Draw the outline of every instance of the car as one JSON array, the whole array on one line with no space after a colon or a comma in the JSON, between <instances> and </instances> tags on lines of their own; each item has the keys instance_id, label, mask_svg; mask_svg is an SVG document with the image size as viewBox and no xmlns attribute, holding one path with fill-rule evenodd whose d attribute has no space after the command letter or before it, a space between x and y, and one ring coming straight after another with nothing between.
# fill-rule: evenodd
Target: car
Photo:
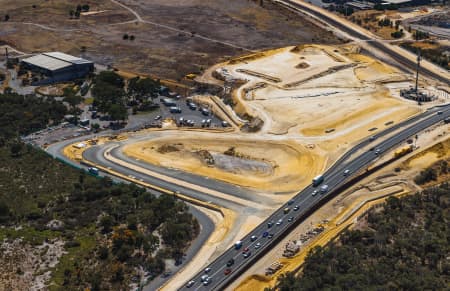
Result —
<instances>
[{"instance_id":1,"label":"car","mask_svg":"<svg viewBox=\"0 0 450 291\"><path fill-rule=\"evenodd\" d=\"M254 247L255 249L259 249L261 247L261 243L259 241Z\"/></svg>"},{"instance_id":2,"label":"car","mask_svg":"<svg viewBox=\"0 0 450 291\"><path fill-rule=\"evenodd\" d=\"M326 185L323 185L320 189L320 193L322 194L326 194L324 193L328 192L329 188L329 186L325 184Z\"/></svg>"},{"instance_id":3,"label":"car","mask_svg":"<svg viewBox=\"0 0 450 291\"><path fill-rule=\"evenodd\" d=\"M244 258L248 258L251 254L251 253L249 250L247 253L246 251L243 255Z\"/></svg>"},{"instance_id":4,"label":"car","mask_svg":"<svg viewBox=\"0 0 450 291\"><path fill-rule=\"evenodd\" d=\"M276 224L278 226L282 224L283 223L283 219L279 219Z\"/></svg>"},{"instance_id":5,"label":"car","mask_svg":"<svg viewBox=\"0 0 450 291\"><path fill-rule=\"evenodd\" d=\"M211 271L211 267L210 269L209 267L205 269L204 272L206 274L207 274Z\"/></svg>"},{"instance_id":6,"label":"car","mask_svg":"<svg viewBox=\"0 0 450 291\"><path fill-rule=\"evenodd\" d=\"M229 267L233 265L234 263L234 259L230 259L227 263L227 265L226 263L227 267Z\"/></svg>"},{"instance_id":7,"label":"car","mask_svg":"<svg viewBox=\"0 0 450 291\"><path fill-rule=\"evenodd\" d=\"M195 283L195 282L196 281L192 280L188 282L186 286L188 288L192 287Z\"/></svg>"},{"instance_id":8,"label":"car","mask_svg":"<svg viewBox=\"0 0 450 291\"><path fill-rule=\"evenodd\" d=\"M369 139L371 141L373 141L377 138L375 136L371 136Z\"/></svg>"},{"instance_id":9,"label":"car","mask_svg":"<svg viewBox=\"0 0 450 291\"><path fill-rule=\"evenodd\" d=\"M296 200L292 199L288 201L288 205L292 205L295 201Z\"/></svg>"},{"instance_id":10,"label":"car","mask_svg":"<svg viewBox=\"0 0 450 291\"><path fill-rule=\"evenodd\" d=\"M154 119L155 120L159 120L163 117L161 115L157 115Z\"/></svg>"},{"instance_id":11,"label":"car","mask_svg":"<svg viewBox=\"0 0 450 291\"><path fill-rule=\"evenodd\" d=\"M268 239L269 239L273 238L274 234L272 233L268 235Z\"/></svg>"},{"instance_id":12,"label":"car","mask_svg":"<svg viewBox=\"0 0 450 291\"><path fill-rule=\"evenodd\" d=\"M203 285L206 286L210 284L211 283L211 279L209 276L204 282L203 280Z\"/></svg>"},{"instance_id":13,"label":"car","mask_svg":"<svg viewBox=\"0 0 450 291\"><path fill-rule=\"evenodd\" d=\"M207 275L202 275L200 279L202 282L203 282L209 278L209 276Z\"/></svg>"},{"instance_id":14,"label":"car","mask_svg":"<svg viewBox=\"0 0 450 291\"><path fill-rule=\"evenodd\" d=\"M375 151L375 155L379 155L381 152L381 150L380 149L376 149Z\"/></svg>"},{"instance_id":15,"label":"car","mask_svg":"<svg viewBox=\"0 0 450 291\"><path fill-rule=\"evenodd\" d=\"M249 247L247 247L243 249L243 253L244 253L249 251Z\"/></svg>"},{"instance_id":16,"label":"car","mask_svg":"<svg viewBox=\"0 0 450 291\"><path fill-rule=\"evenodd\" d=\"M274 222L273 221L269 221L271 222L267 222L269 223L267 224L268 228L271 228L273 226Z\"/></svg>"},{"instance_id":17,"label":"car","mask_svg":"<svg viewBox=\"0 0 450 291\"><path fill-rule=\"evenodd\" d=\"M294 211L298 211L299 210L299 206L298 205L293 208Z\"/></svg>"},{"instance_id":18,"label":"car","mask_svg":"<svg viewBox=\"0 0 450 291\"><path fill-rule=\"evenodd\" d=\"M229 127L229 123L226 121L222 121L221 123L222 127Z\"/></svg>"},{"instance_id":19,"label":"car","mask_svg":"<svg viewBox=\"0 0 450 291\"><path fill-rule=\"evenodd\" d=\"M315 196L318 192L318 190L315 190L312 192L312 196Z\"/></svg>"},{"instance_id":20,"label":"car","mask_svg":"<svg viewBox=\"0 0 450 291\"><path fill-rule=\"evenodd\" d=\"M228 268L224 270L224 274L226 275L230 274L232 270L229 268Z\"/></svg>"},{"instance_id":21,"label":"car","mask_svg":"<svg viewBox=\"0 0 450 291\"><path fill-rule=\"evenodd\" d=\"M270 234L267 232L268 231L264 232L262 236L265 237L266 237Z\"/></svg>"},{"instance_id":22,"label":"car","mask_svg":"<svg viewBox=\"0 0 450 291\"><path fill-rule=\"evenodd\" d=\"M294 216L293 218L292 216L288 218L288 222L292 222L294 218Z\"/></svg>"},{"instance_id":23,"label":"car","mask_svg":"<svg viewBox=\"0 0 450 291\"><path fill-rule=\"evenodd\" d=\"M250 241L254 241L258 238L257 237L256 235L252 235L250 239L252 240Z\"/></svg>"},{"instance_id":24,"label":"car","mask_svg":"<svg viewBox=\"0 0 450 291\"><path fill-rule=\"evenodd\" d=\"M437 115L440 115L444 113L441 111L437 111Z\"/></svg>"},{"instance_id":25,"label":"car","mask_svg":"<svg viewBox=\"0 0 450 291\"><path fill-rule=\"evenodd\" d=\"M348 176L350 172L350 170L348 169L346 169L343 174L344 176Z\"/></svg>"}]
</instances>

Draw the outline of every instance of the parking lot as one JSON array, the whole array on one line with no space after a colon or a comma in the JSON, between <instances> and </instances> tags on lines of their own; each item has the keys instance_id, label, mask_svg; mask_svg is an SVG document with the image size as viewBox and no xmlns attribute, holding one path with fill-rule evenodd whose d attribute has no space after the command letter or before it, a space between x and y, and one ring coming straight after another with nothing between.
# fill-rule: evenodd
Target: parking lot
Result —
<instances>
[{"instance_id":1,"label":"parking lot","mask_svg":"<svg viewBox=\"0 0 450 291\"><path fill-rule=\"evenodd\" d=\"M154 117L161 116L160 120L171 118L175 120L179 126L196 127L212 127L210 128L219 127L223 127L221 118L220 119L211 112L210 108L193 102L196 107L191 108L188 106L189 98L168 98L164 96L160 96L159 98L155 99L155 102L160 105L160 109L155 110ZM179 113L175 113L171 112L171 107L177 107L182 111ZM171 101L170 104L163 102L165 101ZM180 122L180 118L182 118L184 122ZM211 122L207 123L208 119ZM201 112L203 108L204 112Z\"/></svg>"}]
</instances>

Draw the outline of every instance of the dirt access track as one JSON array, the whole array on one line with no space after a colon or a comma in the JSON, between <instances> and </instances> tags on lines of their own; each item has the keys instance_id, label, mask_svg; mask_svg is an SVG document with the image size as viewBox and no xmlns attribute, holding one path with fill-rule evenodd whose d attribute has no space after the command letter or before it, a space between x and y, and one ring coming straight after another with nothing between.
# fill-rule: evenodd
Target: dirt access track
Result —
<instances>
[{"instance_id":1,"label":"dirt access track","mask_svg":"<svg viewBox=\"0 0 450 291\"><path fill-rule=\"evenodd\" d=\"M246 80L245 84L234 90L234 109L238 114L256 116L265 121L262 129L256 133L232 132L227 133L168 131L156 138L149 135L147 140L128 145L122 149L126 155L160 166L174 168L238 185L272 193L294 193L308 184L315 175L319 174L358 141L401 121L427 108L399 97L399 90L412 84L410 78L391 67L359 53L357 46L300 45L261 52L238 58L214 67L216 75L223 74L224 79ZM212 76L203 76L204 80L212 80Z\"/></svg>"},{"instance_id":2,"label":"dirt access track","mask_svg":"<svg viewBox=\"0 0 450 291\"><path fill-rule=\"evenodd\" d=\"M179 80L188 73L200 73L209 66L239 55L246 54L250 51L285 46L293 43L308 43L312 42L331 43L340 42L333 34L322 29L296 14L265 1L263 8L258 5L259 1L237 0L216 0L212 1L194 0L87 0L79 3L90 5L90 12L77 19L70 19L69 12L76 9L77 2L66 0L37 1L33 0L1 0L3 14L11 16L8 22L2 22L0 42L4 42L25 52L59 51L87 58L104 65L112 65L122 70L156 75L160 78ZM134 35L134 40L123 40L123 34Z\"/></svg>"},{"instance_id":3,"label":"dirt access track","mask_svg":"<svg viewBox=\"0 0 450 291\"><path fill-rule=\"evenodd\" d=\"M258 140L247 138L242 136L214 137L210 135L191 132L188 137L181 133L175 136L160 138L153 138L148 140L127 145L123 150L128 156L161 166L174 168L238 185L276 193L292 193L311 181L314 175L323 169L325 160L318 150L312 150L296 143L287 141L282 142Z\"/></svg>"},{"instance_id":4,"label":"dirt access track","mask_svg":"<svg viewBox=\"0 0 450 291\"><path fill-rule=\"evenodd\" d=\"M389 66L359 53L359 47L350 45L341 46L311 45L301 45L260 53L254 58L250 57L226 63L216 70L234 78L248 81L245 85L236 90L234 95L235 111L239 114L260 117L264 122L263 132L279 135L314 137L324 140L342 138L347 141L354 141L369 135L371 131L384 128L388 124L393 124L419 111L419 107L413 102L409 102L399 97L399 90L411 86L410 78Z\"/></svg>"}]
</instances>

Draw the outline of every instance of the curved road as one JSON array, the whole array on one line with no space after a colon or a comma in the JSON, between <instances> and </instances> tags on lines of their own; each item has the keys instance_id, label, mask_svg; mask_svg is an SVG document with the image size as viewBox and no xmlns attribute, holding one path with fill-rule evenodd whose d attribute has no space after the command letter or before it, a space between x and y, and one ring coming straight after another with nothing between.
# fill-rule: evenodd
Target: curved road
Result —
<instances>
[{"instance_id":1,"label":"curved road","mask_svg":"<svg viewBox=\"0 0 450 291\"><path fill-rule=\"evenodd\" d=\"M357 30L350 25L346 25L347 20L343 19L339 21L325 13L325 11L317 7L309 7L309 4L299 1L283 0L276 0L281 5L301 12L305 12L316 17L322 21L338 29L359 40L367 41L367 44L380 51L391 56L395 60L411 69L412 71L416 71L416 60L412 60L390 47L390 44L385 44L380 40L371 38ZM431 78L440 81L447 85L450 85L450 81L449 77L430 70L422 66L420 69L421 74L426 75Z\"/></svg>"},{"instance_id":2,"label":"curved road","mask_svg":"<svg viewBox=\"0 0 450 291\"><path fill-rule=\"evenodd\" d=\"M291 210L286 215L283 210L288 205L283 205L268 218L242 239L243 247L237 251L233 246L208 266L211 270L208 274L211 282L205 286L201 281L201 277L206 273L200 272L192 278L193 283L188 289L187 285L179 290L223 290L231 282L240 276L245 270L262 256L278 241L289 232L292 227L299 223L309 214L332 196L338 194L333 190L343 185L350 180L351 176L344 176L343 171L348 169L352 173L359 172L378 159L379 155L400 144L418 133L450 116L450 104L439 107L436 107L405 122L396 134L380 142L367 140L354 147L349 155L345 155L332 167L324 175L325 179L321 185L328 185L330 190L324 194L310 195L316 189L312 185L307 187L293 198L294 203L288 207L292 208L296 205L300 208L296 211ZM373 148L379 150L379 154L374 150L365 152L356 157L350 159L350 156L369 144L373 144ZM241 250L246 247L250 248L251 256L245 259ZM377 134L378 139L393 131L389 129ZM267 226L270 221L275 223L280 220L282 221L280 225ZM264 232L270 233L274 238L263 237ZM231 269L231 273L227 275L223 274L227 268ZM287 222L288 217L293 217L294 221L290 223ZM235 260L231 266L226 265L231 259ZM254 246L258 243L262 246L258 250ZM254 235L256 239L250 239Z\"/></svg>"},{"instance_id":3,"label":"curved road","mask_svg":"<svg viewBox=\"0 0 450 291\"><path fill-rule=\"evenodd\" d=\"M190 262L203 246L214 230L215 228L214 222L205 214L197 209L196 207L189 205L189 212L196 218L200 225L200 232L196 239L192 242L185 255L182 264L171 269L172 273L175 273L185 266L185 262ZM87 167L74 162L66 157L62 152L65 147L77 141L83 141L94 136L85 136L57 143L50 146L45 150L54 157L64 161L65 163L73 165L75 167L87 170ZM164 277L160 276L151 281L151 282L143 288L147 291L159 289L158 288L171 278L169 277ZM102 176L107 176L118 182L130 183L129 182L115 176L109 175L102 172ZM163 195L163 194L154 190L148 190L156 196ZM143 181L150 183L150 182L144 174L142 177ZM139 173L132 173L137 175Z\"/></svg>"}]
</instances>

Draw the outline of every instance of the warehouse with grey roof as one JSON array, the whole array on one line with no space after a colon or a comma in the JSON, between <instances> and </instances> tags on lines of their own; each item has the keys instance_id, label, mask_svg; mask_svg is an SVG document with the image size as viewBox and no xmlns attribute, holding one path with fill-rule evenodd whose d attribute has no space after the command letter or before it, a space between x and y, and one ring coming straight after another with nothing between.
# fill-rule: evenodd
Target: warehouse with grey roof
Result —
<instances>
[{"instance_id":1,"label":"warehouse with grey roof","mask_svg":"<svg viewBox=\"0 0 450 291\"><path fill-rule=\"evenodd\" d=\"M36 73L42 74L46 78L41 78L34 82L33 85L40 85L73 80L78 78L82 78L94 70L94 63L90 61L63 53L59 52L51 52L47 53L42 53L22 60L21 64L24 68Z\"/></svg>"}]
</instances>

